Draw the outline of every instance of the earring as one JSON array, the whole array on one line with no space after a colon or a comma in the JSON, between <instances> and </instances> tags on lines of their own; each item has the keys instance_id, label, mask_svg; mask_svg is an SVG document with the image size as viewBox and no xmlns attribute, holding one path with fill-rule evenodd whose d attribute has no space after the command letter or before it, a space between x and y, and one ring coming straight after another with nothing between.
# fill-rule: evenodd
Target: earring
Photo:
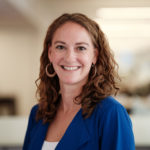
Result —
<instances>
[{"instance_id":1,"label":"earring","mask_svg":"<svg viewBox=\"0 0 150 150\"><path fill-rule=\"evenodd\" d=\"M55 76L56 74L55 70L53 74L52 72L52 74L48 72L48 67L52 65L52 63L50 63L46 65L46 70L45 68L46 72L46 75L51 78Z\"/></svg>"},{"instance_id":2,"label":"earring","mask_svg":"<svg viewBox=\"0 0 150 150\"><path fill-rule=\"evenodd\" d=\"M92 69L92 73L91 77L94 78L95 77L97 73L97 69L95 64L92 63L92 67L91 65Z\"/></svg>"}]
</instances>

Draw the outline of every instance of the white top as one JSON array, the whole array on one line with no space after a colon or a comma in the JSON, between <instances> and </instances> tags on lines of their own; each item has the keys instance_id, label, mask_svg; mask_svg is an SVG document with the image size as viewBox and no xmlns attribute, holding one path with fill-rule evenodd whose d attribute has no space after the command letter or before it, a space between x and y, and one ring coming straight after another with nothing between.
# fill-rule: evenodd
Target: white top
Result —
<instances>
[{"instance_id":1,"label":"white top","mask_svg":"<svg viewBox=\"0 0 150 150\"><path fill-rule=\"evenodd\" d=\"M56 146L57 146L58 142L52 142L44 141L42 148L42 150L55 150Z\"/></svg>"}]
</instances>

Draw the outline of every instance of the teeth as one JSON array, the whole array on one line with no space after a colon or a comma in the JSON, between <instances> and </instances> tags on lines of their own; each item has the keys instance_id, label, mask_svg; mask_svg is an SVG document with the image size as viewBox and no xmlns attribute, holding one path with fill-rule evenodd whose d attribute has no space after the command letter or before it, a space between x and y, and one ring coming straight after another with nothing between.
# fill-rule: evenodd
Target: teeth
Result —
<instances>
[{"instance_id":1,"label":"teeth","mask_svg":"<svg viewBox=\"0 0 150 150\"><path fill-rule=\"evenodd\" d=\"M80 67L67 67L63 66L64 69L69 70L75 70L79 68Z\"/></svg>"}]
</instances>

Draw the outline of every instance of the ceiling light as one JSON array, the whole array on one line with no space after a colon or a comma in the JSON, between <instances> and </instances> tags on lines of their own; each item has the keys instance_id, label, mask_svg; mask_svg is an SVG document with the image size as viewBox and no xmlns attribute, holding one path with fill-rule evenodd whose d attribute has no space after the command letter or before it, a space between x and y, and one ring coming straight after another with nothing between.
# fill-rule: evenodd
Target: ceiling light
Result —
<instances>
[{"instance_id":1,"label":"ceiling light","mask_svg":"<svg viewBox=\"0 0 150 150\"><path fill-rule=\"evenodd\" d=\"M125 8L101 8L97 10L96 14L98 18L105 19L150 19L150 7L129 7Z\"/></svg>"}]
</instances>

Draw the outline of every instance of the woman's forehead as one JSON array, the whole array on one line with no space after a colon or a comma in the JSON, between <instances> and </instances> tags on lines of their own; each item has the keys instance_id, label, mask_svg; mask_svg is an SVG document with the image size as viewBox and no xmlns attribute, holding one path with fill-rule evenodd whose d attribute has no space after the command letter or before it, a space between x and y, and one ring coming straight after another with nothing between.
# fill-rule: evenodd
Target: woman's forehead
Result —
<instances>
[{"instance_id":1,"label":"woman's forehead","mask_svg":"<svg viewBox=\"0 0 150 150\"><path fill-rule=\"evenodd\" d=\"M66 23L60 26L55 32L53 36L52 42L53 40L53 42L56 41L54 42L59 41L63 41L68 40L66 41L70 40L69 41L73 40L73 41L78 43L83 42L87 43L91 42L91 38L89 33L84 27L79 24L72 22L66 22Z\"/></svg>"}]
</instances>

